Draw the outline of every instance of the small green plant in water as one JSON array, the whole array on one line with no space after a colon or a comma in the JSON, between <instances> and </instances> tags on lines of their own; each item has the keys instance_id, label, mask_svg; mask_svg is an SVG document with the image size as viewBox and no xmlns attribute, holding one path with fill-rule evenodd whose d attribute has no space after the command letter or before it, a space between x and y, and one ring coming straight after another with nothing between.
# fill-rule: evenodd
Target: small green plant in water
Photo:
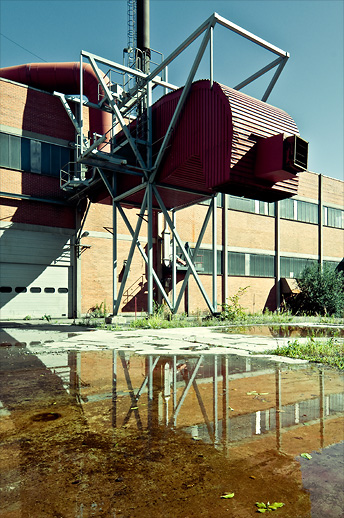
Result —
<instances>
[{"instance_id":1,"label":"small green plant in water","mask_svg":"<svg viewBox=\"0 0 344 518\"><path fill-rule=\"evenodd\" d=\"M266 504L262 502L256 502L257 512L262 513L268 512L270 511L274 511L284 506L284 503L279 502L275 502L271 504L268 501L267 504Z\"/></svg>"}]
</instances>

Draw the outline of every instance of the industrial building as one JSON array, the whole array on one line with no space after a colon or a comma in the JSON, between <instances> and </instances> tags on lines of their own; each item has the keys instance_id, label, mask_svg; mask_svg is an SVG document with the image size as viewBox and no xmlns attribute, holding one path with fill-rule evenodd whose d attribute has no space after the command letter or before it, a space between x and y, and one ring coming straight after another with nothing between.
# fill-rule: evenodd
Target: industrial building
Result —
<instances>
[{"instance_id":1,"label":"industrial building","mask_svg":"<svg viewBox=\"0 0 344 518\"><path fill-rule=\"evenodd\" d=\"M189 83L182 88L175 87L163 79L164 62L151 74L144 59L128 80L136 82L129 95L106 74L101 76L99 63L113 71L118 65L83 52L81 63L30 64L0 70L0 186L0 303L2 319L49 316L75 318L104 303L110 314L152 312L152 303L166 303L172 312L216 313L230 296L247 287L241 301L248 311L276 310L294 287L293 281L309 261L339 265L344 257L344 182L307 171L307 150L294 121L287 113L266 103L268 94L260 101L241 93L241 85L232 89L210 80L195 82L192 67ZM208 38L217 22L231 29L230 23L214 15L198 32ZM263 42L278 58L272 63L281 72L288 55ZM167 91L154 103L151 98L152 86L160 84ZM121 73L128 76L128 69L121 67Z\"/></svg>"}]
</instances>

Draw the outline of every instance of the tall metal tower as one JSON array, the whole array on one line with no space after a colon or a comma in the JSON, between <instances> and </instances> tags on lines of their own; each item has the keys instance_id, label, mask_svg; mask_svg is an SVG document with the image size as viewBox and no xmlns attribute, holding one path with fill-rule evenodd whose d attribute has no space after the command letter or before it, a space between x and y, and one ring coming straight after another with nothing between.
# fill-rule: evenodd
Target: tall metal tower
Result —
<instances>
[{"instance_id":1,"label":"tall metal tower","mask_svg":"<svg viewBox=\"0 0 344 518\"><path fill-rule=\"evenodd\" d=\"M136 58L137 36L136 38L137 14L137 0L127 0L127 22L128 26L127 39L127 53L126 51L127 60L126 65L131 68L135 65Z\"/></svg>"}]
</instances>

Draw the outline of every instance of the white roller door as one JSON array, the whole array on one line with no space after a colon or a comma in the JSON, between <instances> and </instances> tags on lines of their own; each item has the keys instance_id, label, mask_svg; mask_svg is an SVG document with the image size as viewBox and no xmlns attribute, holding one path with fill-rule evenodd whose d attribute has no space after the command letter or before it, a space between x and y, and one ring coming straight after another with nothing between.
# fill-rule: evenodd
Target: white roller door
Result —
<instances>
[{"instance_id":1,"label":"white roller door","mask_svg":"<svg viewBox=\"0 0 344 518\"><path fill-rule=\"evenodd\" d=\"M52 318L70 317L71 308L72 282L70 255L69 236L57 233L39 232L7 229L0 232L0 315L2 319L21 318L29 317L34 318L41 318L46 315Z\"/></svg>"}]
</instances>

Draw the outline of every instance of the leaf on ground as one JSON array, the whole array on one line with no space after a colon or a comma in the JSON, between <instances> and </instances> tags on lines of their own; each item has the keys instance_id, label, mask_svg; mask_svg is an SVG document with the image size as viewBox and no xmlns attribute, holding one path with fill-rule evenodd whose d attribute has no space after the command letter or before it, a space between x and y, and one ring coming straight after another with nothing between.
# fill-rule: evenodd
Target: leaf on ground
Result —
<instances>
[{"instance_id":1,"label":"leaf on ground","mask_svg":"<svg viewBox=\"0 0 344 518\"><path fill-rule=\"evenodd\" d=\"M252 392L247 392L247 395L257 395L259 394L255 391L250 391Z\"/></svg>"},{"instance_id":2,"label":"leaf on ground","mask_svg":"<svg viewBox=\"0 0 344 518\"><path fill-rule=\"evenodd\" d=\"M313 458L312 457L309 453L302 453L301 456L302 457L309 460Z\"/></svg>"},{"instance_id":3,"label":"leaf on ground","mask_svg":"<svg viewBox=\"0 0 344 518\"><path fill-rule=\"evenodd\" d=\"M268 507L274 510L277 510L275 509L280 508L284 506L284 503L278 502L274 502L274 503L269 505Z\"/></svg>"},{"instance_id":4,"label":"leaf on ground","mask_svg":"<svg viewBox=\"0 0 344 518\"><path fill-rule=\"evenodd\" d=\"M259 508L258 507L257 512L262 513L264 513L269 509L265 508Z\"/></svg>"},{"instance_id":5,"label":"leaf on ground","mask_svg":"<svg viewBox=\"0 0 344 518\"><path fill-rule=\"evenodd\" d=\"M262 502L256 502L256 506L259 508L266 508L266 504Z\"/></svg>"},{"instance_id":6,"label":"leaf on ground","mask_svg":"<svg viewBox=\"0 0 344 518\"><path fill-rule=\"evenodd\" d=\"M270 393L264 392L263 393L259 393L259 395L267 395Z\"/></svg>"},{"instance_id":7,"label":"leaf on ground","mask_svg":"<svg viewBox=\"0 0 344 518\"><path fill-rule=\"evenodd\" d=\"M228 493L226 494L221 496L222 499L229 499L234 497L234 493Z\"/></svg>"}]
</instances>

